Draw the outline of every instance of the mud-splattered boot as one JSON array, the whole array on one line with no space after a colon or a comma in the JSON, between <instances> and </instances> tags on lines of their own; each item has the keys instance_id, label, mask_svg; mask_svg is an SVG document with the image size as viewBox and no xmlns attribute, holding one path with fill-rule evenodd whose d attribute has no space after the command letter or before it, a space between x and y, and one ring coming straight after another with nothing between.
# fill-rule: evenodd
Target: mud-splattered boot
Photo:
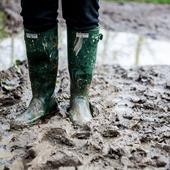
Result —
<instances>
[{"instance_id":1,"label":"mud-splattered boot","mask_svg":"<svg viewBox=\"0 0 170 170\"><path fill-rule=\"evenodd\" d=\"M58 67L58 32L56 27L52 29L45 32L37 33L27 30L25 30L25 39L27 54L29 68L29 72L32 90L32 94L33 96L28 108L25 112L20 115L16 117L14 123L18 125L27 125L35 123L35 121L51 112L56 106L56 102L53 96L54 91L56 83L56 79Z\"/></svg>"},{"instance_id":2,"label":"mud-splattered boot","mask_svg":"<svg viewBox=\"0 0 170 170\"><path fill-rule=\"evenodd\" d=\"M95 66L96 60L97 45L100 39L102 39L102 35L98 33L100 32L98 27L96 28L88 31L82 32L78 32L74 30L68 28L68 54L69 70L71 82L70 89L71 96L70 101L70 105L69 114L70 118L73 122L74 123L79 125L83 125L85 124L92 119L92 114L90 109L89 96L89 89L91 84L93 72Z\"/></svg>"}]
</instances>

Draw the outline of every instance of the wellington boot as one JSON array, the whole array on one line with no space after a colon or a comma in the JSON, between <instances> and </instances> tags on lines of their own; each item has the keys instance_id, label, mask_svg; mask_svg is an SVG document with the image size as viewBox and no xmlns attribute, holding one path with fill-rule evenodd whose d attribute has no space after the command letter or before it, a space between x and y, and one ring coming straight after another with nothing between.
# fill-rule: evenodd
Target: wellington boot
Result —
<instances>
[{"instance_id":1,"label":"wellington boot","mask_svg":"<svg viewBox=\"0 0 170 170\"><path fill-rule=\"evenodd\" d=\"M69 70L71 82L70 91L71 95L69 112L70 118L74 123L79 125L83 125L90 121L92 118L92 114L90 109L89 96L89 89L92 81L94 66L95 68L96 58L97 46L100 39L102 39L102 35L98 33L100 32L98 26L97 28L83 32L78 32L74 30L68 28L68 54Z\"/></svg>"},{"instance_id":2,"label":"wellington boot","mask_svg":"<svg viewBox=\"0 0 170 170\"><path fill-rule=\"evenodd\" d=\"M52 29L45 32L37 33L27 30L25 30L25 38L27 54L29 68L29 72L32 90L32 99L26 111L20 115L17 116L14 122L15 123L19 125L27 125L33 123L40 118L46 115L55 109L56 105L56 102L53 96L54 91L55 89L57 72L58 68L58 32L56 27Z\"/></svg>"}]
</instances>

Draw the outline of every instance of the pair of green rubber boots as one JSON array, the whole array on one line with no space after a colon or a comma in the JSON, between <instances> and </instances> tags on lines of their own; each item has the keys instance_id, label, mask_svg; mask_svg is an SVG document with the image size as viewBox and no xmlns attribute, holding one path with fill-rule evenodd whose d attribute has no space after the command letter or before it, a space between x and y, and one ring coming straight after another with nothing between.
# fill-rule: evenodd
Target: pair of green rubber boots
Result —
<instances>
[{"instance_id":1,"label":"pair of green rubber boots","mask_svg":"<svg viewBox=\"0 0 170 170\"><path fill-rule=\"evenodd\" d=\"M30 79L31 80L32 94L33 96L28 108L25 112L20 115L16 117L15 122L19 125L26 125L33 124L40 118L45 116L54 110L56 106L56 101L54 97L54 92L56 83L56 79L58 68L58 31L57 27L52 29L45 32L37 33L27 30L25 30L25 39L26 45ZM68 38L68 59L70 78L70 96L70 104L69 115L71 120L76 124L81 125L85 124L92 119L92 115L90 109L89 98L88 93L91 82L96 59L97 44L102 37L99 33L99 27L85 32L78 32L74 30L67 28Z\"/></svg>"}]
</instances>

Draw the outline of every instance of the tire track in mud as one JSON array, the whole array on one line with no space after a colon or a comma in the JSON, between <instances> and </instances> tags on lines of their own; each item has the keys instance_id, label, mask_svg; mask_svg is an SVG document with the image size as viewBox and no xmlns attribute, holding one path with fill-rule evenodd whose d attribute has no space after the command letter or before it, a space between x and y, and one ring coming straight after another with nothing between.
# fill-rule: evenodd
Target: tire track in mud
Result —
<instances>
[{"instance_id":1,"label":"tire track in mud","mask_svg":"<svg viewBox=\"0 0 170 170\"><path fill-rule=\"evenodd\" d=\"M30 85L28 79L27 67L25 63L20 63L19 67L12 68L6 71L0 72L0 143L0 169L20 170L24 169L35 170L49 170L53 169L66 170L78 169L79 170L94 169L92 170L107 169L109 170L114 169L170 169L170 106L170 77L167 75L170 71L170 66L156 66L138 67L130 69L125 69L119 66L102 66L96 69L92 87L90 91L92 104L95 105L94 118L87 126L81 128L73 126L68 118L66 113L69 102L69 78L66 69L59 70L59 76L57 87L58 91L56 95L58 99L59 109L54 115L48 117L32 127L20 129L13 129L10 125L10 120L14 118L24 110L30 99Z\"/></svg>"}]
</instances>

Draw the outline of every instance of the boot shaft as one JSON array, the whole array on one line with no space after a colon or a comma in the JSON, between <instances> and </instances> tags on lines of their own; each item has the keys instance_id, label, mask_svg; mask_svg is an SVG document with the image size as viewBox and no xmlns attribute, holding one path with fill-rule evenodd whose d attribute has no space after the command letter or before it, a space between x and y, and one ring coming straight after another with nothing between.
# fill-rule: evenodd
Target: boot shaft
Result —
<instances>
[{"instance_id":1,"label":"boot shaft","mask_svg":"<svg viewBox=\"0 0 170 170\"><path fill-rule=\"evenodd\" d=\"M94 67L95 67L96 60L97 46L100 39L102 39L102 35L100 34L99 33L99 27L96 28L85 32L78 32L74 30L68 28L68 56L69 70L71 82L71 94L78 94L87 95L92 79Z\"/></svg>"},{"instance_id":2,"label":"boot shaft","mask_svg":"<svg viewBox=\"0 0 170 170\"><path fill-rule=\"evenodd\" d=\"M58 67L58 32L57 27L54 28L45 32L37 33L33 32L29 30L25 30L25 40L27 52L27 56L29 69L29 73L30 77L33 96L34 97L42 97L46 99L50 98L54 91L57 73Z\"/></svg>"}]
</instances>

